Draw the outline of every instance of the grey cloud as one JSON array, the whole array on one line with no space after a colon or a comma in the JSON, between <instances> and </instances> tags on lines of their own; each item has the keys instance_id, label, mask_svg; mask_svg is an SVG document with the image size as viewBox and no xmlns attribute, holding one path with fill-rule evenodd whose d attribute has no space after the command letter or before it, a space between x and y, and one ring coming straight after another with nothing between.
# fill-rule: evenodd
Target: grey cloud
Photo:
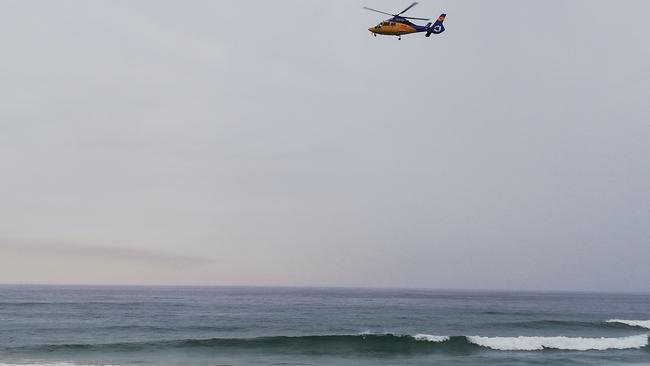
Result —
<instances>
[{"instance_id":1,"label":"grey cloud","mask_svg":"<svg viewBox=\"0 0 650 366\"><path fill-rule=\"evenodd\" d=\"M0 238L0 251L10 251L42 257L53 256L63 257L73 260L76 258L98 260L111 260L123 262L135 262L161 266L173 267L204 266L212 265L216 262L211 259L159 251L140 249L135 244L133 248L110 246L87 245L55 241L4 238Z\"/></svg>"}]
</instances>

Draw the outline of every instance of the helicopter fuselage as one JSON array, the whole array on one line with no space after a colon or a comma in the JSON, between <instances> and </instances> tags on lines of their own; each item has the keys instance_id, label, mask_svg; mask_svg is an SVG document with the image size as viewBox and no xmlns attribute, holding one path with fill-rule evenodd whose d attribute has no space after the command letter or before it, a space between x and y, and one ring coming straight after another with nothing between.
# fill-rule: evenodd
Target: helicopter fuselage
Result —
<instances>
[{"instance_id":1,"label":"helicopter fuselage","mask_svg":"<svg viewBox=\"0 0 650 366\"><path fill-rule=\"evenodd\" d=\"M375 26L368 29L371 32L375 34L386 35L398 36L415 33L424 32L428 31L428 26L420 26L413 23L405 19L396 17L384 21Z\"/></svg>"}]
</instances>

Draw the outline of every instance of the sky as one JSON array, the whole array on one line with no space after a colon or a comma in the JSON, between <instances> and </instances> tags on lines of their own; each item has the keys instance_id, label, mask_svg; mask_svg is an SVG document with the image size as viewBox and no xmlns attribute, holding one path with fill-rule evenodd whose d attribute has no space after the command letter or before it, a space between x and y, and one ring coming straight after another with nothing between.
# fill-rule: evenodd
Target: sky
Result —
<instances>
[{"instance_id":1,"label":"sky","mask_svg":"<svg viewBox=\"0 0 650 366\"><path fill-rule=\"evenodd\" d=\"M175 1L41 1L3 0L0 16L0 244L0 284L66 284L328 286L531 290L650 291L650 22L650 3L644 0L612 1L423 0L408 15L434 18L445 11L447 31L439 36L372 37L367 30L384 16L361 9L364 5L392 12L406 8L410 1L381 0Z\"/></svg>"}]
</instances>

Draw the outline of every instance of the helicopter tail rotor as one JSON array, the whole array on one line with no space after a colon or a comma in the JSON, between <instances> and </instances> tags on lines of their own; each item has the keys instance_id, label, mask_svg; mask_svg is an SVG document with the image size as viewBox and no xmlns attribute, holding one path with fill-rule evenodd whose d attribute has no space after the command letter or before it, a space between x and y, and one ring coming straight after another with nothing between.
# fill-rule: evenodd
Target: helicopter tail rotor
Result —
<instances>
[{"instance_id":1,"label":"helicopter tail rotor","mask_svg":"<svg viewBox=\"0 0 650 366\"><path fill-rule=\"evenodd\" d=\"M428 31L427 29L426 37L430 37L431 34L439 34L444 32L445 28L443 23L446 17L446 14L441 14L433 25L429 24L427 25Z\"/></svg>"}]
</instances>

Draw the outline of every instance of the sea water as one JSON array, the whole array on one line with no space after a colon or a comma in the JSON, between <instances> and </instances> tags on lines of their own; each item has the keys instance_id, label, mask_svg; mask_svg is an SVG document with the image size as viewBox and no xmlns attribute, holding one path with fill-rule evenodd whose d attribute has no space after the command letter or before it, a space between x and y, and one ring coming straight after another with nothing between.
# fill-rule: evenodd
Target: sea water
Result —
<instances>
[{"instance_id":1,"label":"sea water","mask_svg":"<svg viewBox=\"0 0 650 366\"><path fill-rule=\"evenodd\" d=\"M532 293L357 289L153 287L90 287L0 286L0 366L15 365L331 365L650 365L650 294Z\"/></svg>"}]
</instances>

